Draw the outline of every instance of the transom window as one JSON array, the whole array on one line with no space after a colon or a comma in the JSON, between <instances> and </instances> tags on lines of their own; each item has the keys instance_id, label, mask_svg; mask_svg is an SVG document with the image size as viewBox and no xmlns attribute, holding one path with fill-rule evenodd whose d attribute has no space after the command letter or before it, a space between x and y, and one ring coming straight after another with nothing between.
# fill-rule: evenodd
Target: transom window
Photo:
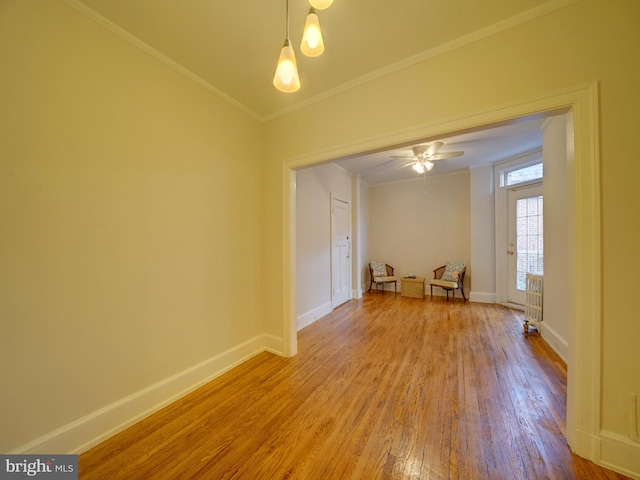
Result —
<instances>
[{"instance_id":1,"label":"transom window","mask_svg":"<svg viewBox=\"0 0 640 480\"><path fill-rule=\"evenodd\" d=\"M541 179L543 178L543 163L541 162L535 164L510 170L503 172L501 182L503 187L515 185Z\"/></svg>"}]
</instances>

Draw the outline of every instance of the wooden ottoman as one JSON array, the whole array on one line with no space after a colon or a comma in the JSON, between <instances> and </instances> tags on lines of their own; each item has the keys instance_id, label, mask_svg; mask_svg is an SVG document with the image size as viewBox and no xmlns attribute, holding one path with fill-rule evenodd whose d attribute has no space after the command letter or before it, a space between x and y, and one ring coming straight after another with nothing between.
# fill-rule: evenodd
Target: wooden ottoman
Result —
<instances>
[{"instance_id":1,"label":"wooden ottoman","mask_svg":"<svg viewBox=\"0 0 640 480\"><path fill-rule=\"evenodd\" d=\"M421 299L424 298L425 282L425 277L419 277L413 278L403 277L401 280L401 296L406 297L417 298Z\"/></svg>"}]
</instances>

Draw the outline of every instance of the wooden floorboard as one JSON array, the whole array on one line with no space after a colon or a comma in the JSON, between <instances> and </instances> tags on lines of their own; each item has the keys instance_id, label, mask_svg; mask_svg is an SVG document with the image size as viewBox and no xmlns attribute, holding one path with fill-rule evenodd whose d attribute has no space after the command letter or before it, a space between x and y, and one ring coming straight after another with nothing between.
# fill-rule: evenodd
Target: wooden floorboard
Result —
<instances>
[{"instance_id":1,"label":"wooden floorboard","mask_svg":"<svg viewBox=\"0 0 640 480\"><path fill-rule=\"evenodd\" d=\"M434 479L627 479L571 454L564 439L566 407L566 366L538 335L522 336L522 313L497 305L446 302L444 298L418 300L391 294L373 293L360 300L352 300L298 333L298 355L289 359L263 353L85 453L79 457L80 479Z\"/></svg>"}]
</instances>

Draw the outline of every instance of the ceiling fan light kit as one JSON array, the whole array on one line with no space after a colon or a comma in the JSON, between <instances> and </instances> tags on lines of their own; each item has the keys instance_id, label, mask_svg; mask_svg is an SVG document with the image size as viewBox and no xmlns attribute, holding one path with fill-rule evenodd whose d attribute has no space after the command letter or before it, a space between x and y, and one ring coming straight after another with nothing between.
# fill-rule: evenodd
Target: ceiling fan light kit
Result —
<instances>
[{"instance_id":1,"label":"ceiling fan light kit","mask_svg":"<svg viewBox=\"0 0 640 480\"><path fill-rule=\"evenodd\" d=\"M441 153L438 153L440 149L444 144L441 142L437 141L428 146L422 145L414 146L412 149L413 156L393 156L390 158L413 160L405 166L411 165L413 170L418 173L422 174L433 169L434 165L433 161L462 156L465 153L461 151Z\"/></svg>"},{"instance_id":2,"label":"ceiling fan light kit","mask_svg":"<svg viewBox=\"0 0 640 480\"><path fill-rule=\"evenodd\" d=\"M427 160L424 160L420 161L416 161L413 165L413 170L421 174L426 172L424 171L429 171L433 168L434 164L431 162Z\"/></svg>"},{"instance_id":3,"label":"ceiling fan light kit","mask_svg":"<svg viewBox=\"0 0 640 480\"><path fill-rule=\"evenodd\" d=\"M287 93L296 92L300 87L300 83L294 51L289 38L289 0L286 0L286 35L284 44L281 51L273 81L274 86L280 91ZM307 16L300 47L303 54L310 57L316 57L320 55L324 52L324 43L319 21L315 9L323 10L329 7L333 2L333 0L309 0L311 7Z\"/></svg>"}]
</instances>

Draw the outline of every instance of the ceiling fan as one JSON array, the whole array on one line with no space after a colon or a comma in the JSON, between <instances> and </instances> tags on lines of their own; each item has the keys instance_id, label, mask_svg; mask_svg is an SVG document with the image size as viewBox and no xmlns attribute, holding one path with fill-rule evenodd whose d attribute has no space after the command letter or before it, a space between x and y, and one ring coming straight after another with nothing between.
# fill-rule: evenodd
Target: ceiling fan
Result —
<instances>
[{"instance_id":1,"label":"ceiling fan","mask_svg":"<svg viewBox=\"0 0 640 480\"><path fill-rule=\"evenodd\" d=\"M420 145L412 147L413 156L393 156L389 158L409 159L413 161L405 166L411 165L414 170L418 173L425 173L425 171L430 171L434 166L433 161L457 157L461 156L465 153L461 151L438 153L440 149L444 144L443 142L437 141L429 145Z\"/></svg>"}]
</instances>

